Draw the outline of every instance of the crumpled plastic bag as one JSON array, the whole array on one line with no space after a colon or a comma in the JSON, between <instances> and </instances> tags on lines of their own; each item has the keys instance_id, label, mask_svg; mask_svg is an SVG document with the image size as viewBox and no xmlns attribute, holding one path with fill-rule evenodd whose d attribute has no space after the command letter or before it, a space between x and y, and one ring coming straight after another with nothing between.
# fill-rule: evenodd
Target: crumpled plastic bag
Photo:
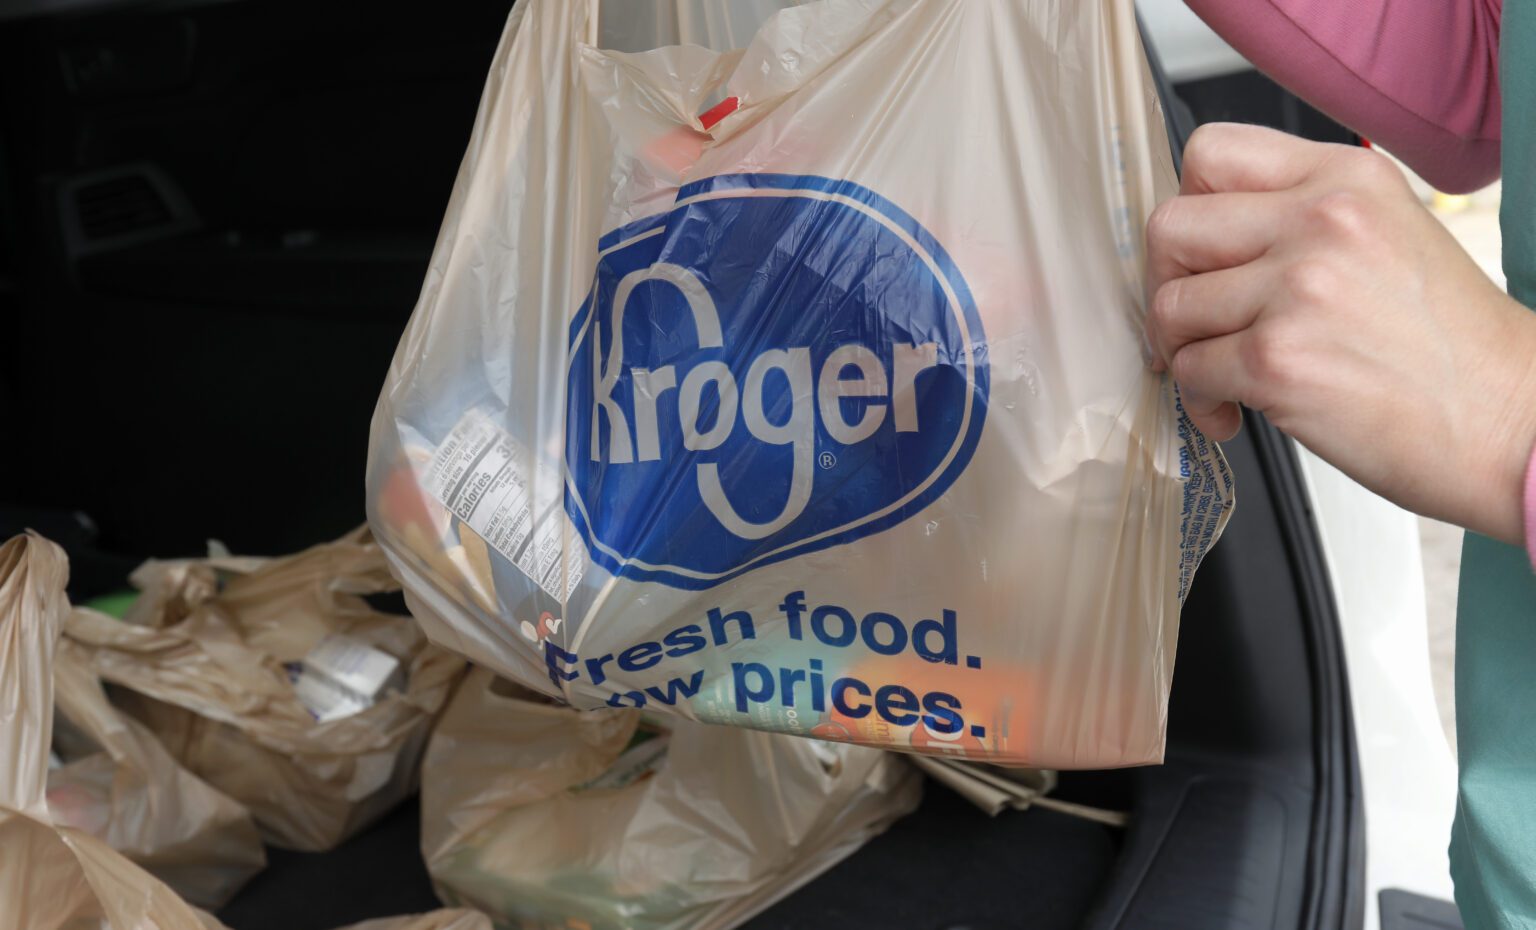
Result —
<instances>
[{"instance_id":1,"label":"crumpled plastic bag","mask_svg":"<svg viewBox=\"0 0 1536 930\"><path fill-rule=\"evenodd\" d=\"M140 593L122 614L123 621L135 625L157 627L173 626L185 619L197 605L217 595L227 581L234 577L253 573L269 563L271 559L259 557L214 556L210 554L208 558L167 560L151 559L140 565L129 577L130 584Z\"/></svg>"},{"instance_id":2,"label":"crumpled plastic bag","mask_svg":"<svg viewBox=\"0 0 1536 930\"><path fill-rule=\"evenodd\" d=\"M491 920L484 915L469 909L459 908L445 908L420 914L370 919L343 927L336 930L496 930ZM212 915L199 911L198 915L204 924L204 930L231 930ZM87 930L97 930L93 926Z\"/></svg>"},{"instance_id":3,"label":"crumpled plastic bag","mask_svg":"<svg viewBox=\"0 0 1536 930\"><path fill-rule=\"evenodd\" d=\"M291 556L245 564L221 558L213 584L204 568L184 563L153 563L134 578L177 618L165 623L154 609L137 612L136 623L119 622L96 612L78 611L70 616L65 632L101 679L120 686L119 705L147 726L182 765L250 810L266 840L277 846L312 851L329 849L364 828L416 789L420 756L431 726L463 669L463 661L428 644L412 619L375 610L362 596L396 589L379 550L363 530ZM388 693L361 713L319 724L296 696L285 664L302 660L313 646L331 632L348 634L401 660L408 670L405 691ZM155 566L175 568L185 582L179 586L155 577Z\"/></svg>"},{"instance_id":4,"label":"crumpled plastic bag","mask_svg":"<svg viewBox=\"0 0 1536 930\"><path fill-rule=\"evenodd\" d=\"M48 801L54 822L92 834L160 878L194 905L219 908L267 862L260 837L247 809L184 769L145 726L114 707L80 646L68 640L60 642L54 663L57 727L63 725L96 750L48 772Z\"/></svg>"},{"instance_id":5,"label":"crumpled plastic bag","mask_svg":"<svg viewBox=\"0 0 1536 930\"><path fill-rule=\"evenodd\" d=\"M69 606L65 595L68 567L61 548L30 532L0 545L0 760L0 904L0 930L95 930L103 925L120 930L212 930L218 923L196 911L160 881L91 834L54 822L47 800L48 764L52 740L56 646Z\"/></svg>"},{"instance_id":6,"label":"crumpled plastic bag","mask_svg":"<svg viewBox=\"0 0 1536 930\"><path fill-rule=\"evenodd\" d=\"M900 756L860 747L799 740L788 736L643 716L631 710L572 711L478 668L470 673L446 711L428 749L422 796L422 850L441 898L475 907L507 926L529 929L582 927L588 930L706 930L735 926L829 868L912 809L920 799L920 777Z\"/></svg>"},{"instance_id":7,"label":"crumpled plastic bag","mask_svg":"<svg viewBox=\"0 0 1536 930\"><path fill-rule=\"evenodd\" d=\"M721 25L695 35L750 40L737 49L602 47L606 18L675 5L525 0L510 15L415 312L388 373L372 423L367 489L369 519L430 638L481 665L580 708L623 706L719 723L1018 766L1093 769L1161 760L1181 601L1232 507L1232 479L1219 451L1185 417L1171 379L1144 364L1144 223L1157 201L1177 190L1168 140L1129 0L822 0L777 11L748 37L737 15L761 7L716 0Z\"/></svg>"},{"instance_id":8,"label":"crumpled plastic bag","mask_svg":"<svg viewBox=\"0 0 1536 930\"><path fill-rule=\"evenodd\" d=\"M352 925L341 930L493 930L492 922L487 916L468 909L442 909L437 911L412 916L374 919Z\"/></svg>"},{"instance_id":9,"label":"crumpled plastic bag","mask_svg":"<svg viewBox=\"0 0 1536 930\"><path fill-rule=\"evenodd\" d=\"M186 903L167 885L95 836L53 819L47 795L55 702L73 709L78 718L93 714L103 718L95 732L110 732L103 709L82 685L89 682L101 690L60 637L70 607L65 592L68 562L61 548L30 532L0 544L0 756L6 763L0 766L0 930L228 930L217 918ZM364 921L344 930L493 930L487 916L467 909L444 909L424 914ZM140 749L132 722L118 720L135 739L115 743ZM173 794L161 794L154 801L174 807L179 799Z\"/></svg>"}]
</instances>

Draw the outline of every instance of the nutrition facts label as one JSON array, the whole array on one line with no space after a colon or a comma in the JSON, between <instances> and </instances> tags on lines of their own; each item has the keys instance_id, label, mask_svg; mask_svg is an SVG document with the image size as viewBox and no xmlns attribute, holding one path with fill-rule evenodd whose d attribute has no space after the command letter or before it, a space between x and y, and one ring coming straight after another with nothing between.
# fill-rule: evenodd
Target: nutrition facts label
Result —
<instances>
[{"instance_id":1,"label":"nutrition facts label","mask_svg":"<svg viewBox=\"0 0 1536 930\"><path fill-rule=\"evenodd\" d=\"M425 477L425 486L447 508L548 593L562 602L567 599L581 578L585 561L578 545L564 551L565 521L558 472L536 485L530 480L536 466L532 453L480 411L472 411L464 416L437 450Z\"/></svg>"}]
</instances>

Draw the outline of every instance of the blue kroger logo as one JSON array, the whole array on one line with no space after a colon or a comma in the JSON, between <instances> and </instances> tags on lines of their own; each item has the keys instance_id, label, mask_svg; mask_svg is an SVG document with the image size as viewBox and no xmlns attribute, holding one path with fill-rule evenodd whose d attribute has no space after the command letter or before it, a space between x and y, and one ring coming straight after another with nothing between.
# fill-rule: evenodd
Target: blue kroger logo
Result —
<instances>
[{"instance_id":1,"label":"blue kroger logo","mask_svg":"<svg viewBox=\"0 0 1536 930\"><path fill-rule=\"evenodd\" d=\"M984 332L966 284L944 251L916 221L883 198L850 182L786 175L738 175L712 178L684 187L671 210L603 236L591 292L572 323L567 402L567 508L596 561L616 575L694 589L706 588L757 567L866 536L900 523L943 494L968 463L981 434L989 392Z\"/></svg>"}]
</instances>

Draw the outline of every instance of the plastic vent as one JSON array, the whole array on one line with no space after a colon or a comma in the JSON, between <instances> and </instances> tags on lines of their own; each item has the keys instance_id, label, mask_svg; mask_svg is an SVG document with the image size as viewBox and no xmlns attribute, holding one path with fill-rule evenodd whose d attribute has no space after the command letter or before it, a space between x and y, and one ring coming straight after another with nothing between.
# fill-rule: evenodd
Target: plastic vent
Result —
<instances>
[{"instance_id":1,"label":"plastic vent","mask_svg":"<svg viewBox=\"0 0 1536 930\"><path fill-rule=\"evenodd\" d=\"M77 189L75 197L81 231L87 240L108 239L164 225L173 219L172 211L148 177L136 174L127 174L83 185Z\"/></svg>"}]
</instances>

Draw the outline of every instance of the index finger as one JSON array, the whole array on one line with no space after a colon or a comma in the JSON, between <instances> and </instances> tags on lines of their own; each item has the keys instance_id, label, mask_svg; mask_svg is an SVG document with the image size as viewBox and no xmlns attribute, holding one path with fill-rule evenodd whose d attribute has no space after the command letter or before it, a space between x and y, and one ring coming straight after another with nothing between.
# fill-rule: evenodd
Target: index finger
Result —
<instances>
[{"instance_id":1,"label":"index finger","mask_svg":"<svg viewBox=\"0 0 1536 930\"><path fill-rule=\"evenodd\" d=\"M1200 126L1191 136L1184 151L1181 193L1190 194L1275 191L1285 190L1299 186L1340 149L1348 146L1315 142L1265 127L1231 123L1211 123Z\"/></svg>"},{"instance_id":2,"label":"index finger","mask_svg":"<svg viewBox=\"0 0 1536 930\"><path fill-rule=\"evenodd\" d=\"M1178 195L1159 205L1149 219L1146 232L1148 288L1152 291L1174 277L1213 271L1245 264L1260 257L1274 245L1283 213L1293 199L1272 193L1243 193Z\"/></svg>"}]
</instances>

